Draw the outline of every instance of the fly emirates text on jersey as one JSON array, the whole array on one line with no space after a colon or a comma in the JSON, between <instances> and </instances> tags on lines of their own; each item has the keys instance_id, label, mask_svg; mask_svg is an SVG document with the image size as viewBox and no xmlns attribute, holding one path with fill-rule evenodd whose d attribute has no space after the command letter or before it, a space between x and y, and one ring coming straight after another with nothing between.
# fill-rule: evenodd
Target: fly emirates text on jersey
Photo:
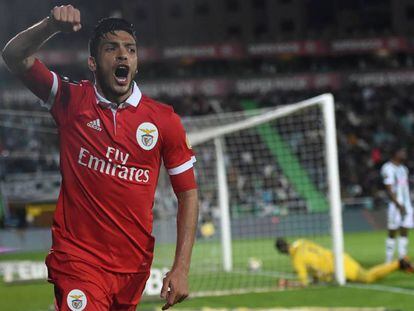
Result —
<instances>
[{"instance_id":1,"label":"fly emirates text on jersey","mask_svg":"<svg viewBox=\"0 0 414 311\"><path fill-rule=\"evenodd\" d=\"M85 148L81 147L79 153L78 164L89 168L100 173L116 177L133 182L144 183L149 183L149 169L145 169L133 167L130 167L126 165L129 157L129 153L125 153L115 148L111 147L107 147L106 155L106 159L101 159L93 155L90 151ZM113 163L116 161L122 164Z\"/></svg>"}]
</instances>

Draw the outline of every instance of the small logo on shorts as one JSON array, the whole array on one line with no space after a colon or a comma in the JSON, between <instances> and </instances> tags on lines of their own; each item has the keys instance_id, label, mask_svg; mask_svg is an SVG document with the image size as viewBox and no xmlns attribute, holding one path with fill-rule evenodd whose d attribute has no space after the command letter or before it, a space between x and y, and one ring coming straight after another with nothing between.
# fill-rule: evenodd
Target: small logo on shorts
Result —
<instances>
[{"instance_id":1,"label":"small logo on shorts","mask_svg":"<svg viewBox=\"0 0 414 311\"><path fill-rule=\"evenodd\" d=\"M80 311L84 310L87 304L87 299L85 294L83 291L76 289L70 291L67 297L67 303L70 310L75 311Z\"/></svg>"}]
</instances>

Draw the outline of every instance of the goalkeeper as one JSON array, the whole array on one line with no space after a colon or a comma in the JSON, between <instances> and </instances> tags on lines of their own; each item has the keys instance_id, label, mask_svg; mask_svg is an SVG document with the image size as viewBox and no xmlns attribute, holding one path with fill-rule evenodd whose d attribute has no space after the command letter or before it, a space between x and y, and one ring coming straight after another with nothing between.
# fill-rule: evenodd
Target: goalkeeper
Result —
<instances>
[{"instance_id":1,"label":"goalkeeper","mask_svg":"<svg viewBox=\"0 0 414 311\"><path fill-rule=\"evenodd\" d=\"M280 285L285 287L304 286L309 285L309 277L311 277L315 283L319 281L326 282L332 282L334 274L334 257L331 251L313 242L302 239L295 241L291 246L284 238L277 238L275 245L276 249L282 254L286 254L291 256L293 266L299 278L299 282L295 281L289 281L281 280ZM345 253L344 258L345 276L348 281L364 283L372 283L399 269L411 273L413 272L413 268L410 262L406 258L378 265L368 270L363 268L358 262L349 255Z\"/></svg>"}]
</instances>

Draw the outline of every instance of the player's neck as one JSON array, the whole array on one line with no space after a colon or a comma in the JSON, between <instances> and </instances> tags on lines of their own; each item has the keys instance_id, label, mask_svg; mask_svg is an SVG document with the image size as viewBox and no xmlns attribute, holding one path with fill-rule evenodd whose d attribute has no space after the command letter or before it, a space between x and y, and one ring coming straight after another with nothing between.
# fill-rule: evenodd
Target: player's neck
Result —
<instances>
[{"instance_id":1,"label":"player's neck","mask_svg":"<svg viewBox=\"0 0 414 311\"><path fill-rule=\"evenodd\" d=\"M396 159L391 159L391 161L394 165L398 166L402 164L402 162Z\"/></svg>"},{"instance_id":2,"label":"player's neck","mask_svg":"<svg viewBox=\"0 0 414 311\"><path fill-rule=\"evenodd\" d=\"M121 96L119 96L103 89L102 89L101 85L97 82L96 84L96 88L99 93L100 94L106 99L110 101L119 105L120 104L126 101L131 95L133 91L133 87L131 84L130 90L129 88L128 92Z\"/></svg>"}]
</instances>

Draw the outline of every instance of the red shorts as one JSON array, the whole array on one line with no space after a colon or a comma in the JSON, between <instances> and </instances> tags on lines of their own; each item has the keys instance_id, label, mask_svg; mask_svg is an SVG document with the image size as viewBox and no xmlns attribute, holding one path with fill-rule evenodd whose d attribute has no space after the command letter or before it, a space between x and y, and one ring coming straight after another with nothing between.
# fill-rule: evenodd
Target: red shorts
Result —
<instances>
[{"instance_id":1,"label":"red shorts","mask_svg":"<svg viewBox=\"0 0 414 311\"><path fill-rule=\"evenodd\" d=\"M55 298L55 310L64 311L70 310L75 311L89 310L92 311L106 311L110 310L135 311L136 307L139 302L147 280L149 276L149 272L139 273L118 273L110 272L99 267L90 264L76 257L60 252L53 252L46 257L46 264L48 268L48 281L54 284Z\"/></svg>"}]
</instances>

